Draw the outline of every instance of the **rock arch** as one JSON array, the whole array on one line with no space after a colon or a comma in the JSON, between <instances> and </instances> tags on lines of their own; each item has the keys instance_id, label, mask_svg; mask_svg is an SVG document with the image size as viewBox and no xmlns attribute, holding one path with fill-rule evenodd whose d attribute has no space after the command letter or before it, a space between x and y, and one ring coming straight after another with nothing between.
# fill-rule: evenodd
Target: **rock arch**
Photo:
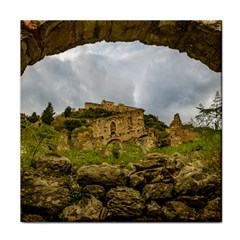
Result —
<instances>
[{"instance_id":1,"label":"rock arch","mask_svg":"<svg viewBox=\"0 0 240 240\"><path fill-rule=\"evenodd\" d=\"M186 52L189 57L199 60L214 71L221 72L221 21L166 21L161 21L21 21L21 73L22 75L27 65L32 65L46 56L60 53L77 46L89 43L93 43L104 40L108 42L123 41L128 42L138 40L144 44L162 46L167 46L173 49L177 49L181 52Z\"/></svg>"}]
</instances>

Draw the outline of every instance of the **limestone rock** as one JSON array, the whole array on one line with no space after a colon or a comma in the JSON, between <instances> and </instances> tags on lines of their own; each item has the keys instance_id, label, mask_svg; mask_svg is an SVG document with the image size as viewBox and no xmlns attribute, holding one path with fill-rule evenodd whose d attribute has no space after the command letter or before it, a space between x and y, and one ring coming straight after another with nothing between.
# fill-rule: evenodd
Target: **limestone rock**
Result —
<instances>
[{"instance_id":1,"label":"limestone rock","mask_svg":"<svg viewBox=\"0 0 240 240\"><path fill-rule=\"evenodd\" d=\"M77 172L77 176L76 177L79 184L84 186L87 185L95 185L95 184L104 186L105 187L125 186L127 178L123 171L119 166L115 166L107 164L103 164L101 165L91 165L80 167Z\"/></svg>"},{"instance_id":2,"label":"limestone rock","mask_svg":"<svg viewBox=\"0 0 240 240\"><path fill-rule=\"evenodd\" d=\"M84 204L83 202L79 201L78 203L68 206L62 211L63 219L64 221L73 222L96 222L100 220L101 210L102 212L103 207L102 202L97 199L93 196Z\"/></svg>"},{"instance_id":3,"label":"limestone rock","mask_svg":"<svg viewBox=\"0 0 240 240\"><path fill-rule=\"evenodd\" d=\"M137 171L140 171L151 168L155 168L163 166L163 164L161 160L157 160L156 159L149 161L150 160L145 160L137 162L133 164Z\"/></svg>"},{"instance_id":4,"label":"limestone rock","mask_svg":"<svg viewBox=\"0 0 240 240\"><path fill-rule=\"evenodd\" d=\"M93 195L98 199L100 200L103 199L104 195L105 197L105 190L103 186L99 185L88 185L84 187L83 190L88 192Z\"/></svg>"},{"instance_id":5,"label":"limestone rock","mask_svg":"<svg viewBox=\"0 0 240 240\"><path fill-rule=\"evenodd\" d=\"M29 176L23 175L21 181L21 206L26 212L30 211L33 213L39 213L42 215L54 215L60 212L68 203L70 199L70 193L63 180L53 177L42 178L42 177Z\"/></svg>"},{"instance_id":6,"label":"limestone rock","mask_svg":"<svg viewBox=\"0 0 240 240\"><path fill-rule=\"evenodd\" d=\"M174 182L174 178L173 177L165 167L159 167L161 168L148 169L141 171L139 171L133 174L129 177L130 181L130 186L134 188L141 188L147 183L154 183L161 182L170 183Z\"/></svg>"},{"instance_id":7,"label":"limestone rock","mask_svg":"<svg viewBox=\"0 0 240 240\"><path fill-rule=\"evenodd\" d=\"M202 172L202 170L201 169L197 169L192 166L188 166L188 165L183 168L182 169L175 178L175 186L174 188L177 193L181 195L189 195L191 196L196 194L196 190L198 189L199 181L200 180L205 178L206 176L206 174Z\"/></svg>"},{"instance_id":8,"label":"limestone rock","mask_svg":"<svg viewBox=\"0 0 240 240\"><path fill-rule=\"evenodd\" d=\"M211 199L220 195L221 191L221 181L220 176L212 175L205 173L200 169L187 165L182 169L176 177L175 188L174 188L176 192L177 193L181 195L196 196L204 196L209 198L207 199Z\"/></svg>"},{"instance_id":9,"label":"limestone rock","mask_svg":"<svg viewBox=\"0 0 240 240\"><path fill-rule=\"evenodd\" d=\"M173 185L172 183L154 183L152 184L148 184L143 188L142 195L143 196L145 200L160 200L167 199L172 197Z\"/></svg>"},{"instance_id":10,"label":"limestone rock","mask_svg":"<svg viewBox=\"0 0 240 240\"><path fill-rule=\"evenodd\" d=\"M218 197L214 199L208 202L208 203L204 208L199 211L199 219L200 221L213 222L217 222L221 221L221 199L222 198Z\"/></svg>"},{"instance_id":11,"label":"limestone rock","mask_svg":"<svg viewBox=\"0 0 240 240\"><path fill-rule=\"evenodd\" d=\"M197 189L196 190L197 195L201 195L206 196L208 200L210 200L214 198L220 197L221 195L221 177L220 175L210 174L203 179L199 181L199 184Z\"/></svg>"},{"instance_id":12,"label":"limestone rock","mask_svg":"<svg viewBox=\"0 0 240 240\"><path fill-rule=\"evenodd\" d=\"M62 156L51 154L49 154L42 157L35 161L35 164L37 171L47 174L52 175L69 174L71 171L73 165L71 161L67 158Z\"/></svg>"},{"instance_id":13,"label":"limestone rock","mask_svg":"<svg viewBox=\"0 0 240 240\"><path fill-rule=\"evenodd\" d=\"M132 174L129 178L129 183L130 187L131 187L138 190L142 189L145 185L146 184L146 180L144 176L144 174L139 174L140 173L136 174Z\"/></svg>"},{"instance_id":14,"label":"limestone rock","mask_svg":"<svg viewBox=\"0 0 240 240\"><path fill-rule=\"evenodd\" d=\"M150 202L146 204L147 210L147 215L151 217L153 217L158 216L162 213L161 208L155 201L150 201Z\"/></svg>"},{"instance_id":15,"label":"limestone rock","mask_svg":"<svg viewBox=\"0 0 240 240\"><path fill-rule=\"evenodd\" d=\"M106 220L106 219L108 215L108 209L105 207L104 206L101 212L100 219L98 220L102 221Z\"/></svg>"},{"instance_id":16,"label":"limestone rock","mask_svg":"<svg viewBox=\"0 0 240 240\"><path fill-rule=\"evenodd\" d=\"M164 163L168 160L168 156L164 155L166 154L158 153L150 153L146 155L144 159L145 161L152 160L156 160L160 162Z\"/></svg>"},{"instance_id":17,"label":"limestone rock","mask_svg":"<svg viewBox=\"0 0 240 240\"><path fill-rule=\"evenodd\" d=\"M23 73L27 65L31 65L44 58L44 56L59 53L80 45L97 42L104 40L108 42L122 41L126 42L138 40L145 44L161 46L167 46L173 49L177 49L181 52L187 52L188 56L199 60L205 64L211 69L215 71L221 71L221 21L167 21L163 20L161 21L34 21L22 22L21 27L21 73Z\"/></svg>"},{"instance_id":18,"label":"limestone rock","mask_svg":"<svg viewBox=\"0 0 240 240\"><path fill-rule=\"evenodd\" d=\"M116 220L121 219L135 218L141 216L142 212L145 207L144 200L141 196L140 192L131 188L125 187L116 187L118 188L113 188L106 194L107 200L108 198L107 207L109 214L113 220L116 219Z\"/></svg>"},{"instance_id":19,"label":"limestone rock","mask_svg":"<svg viewBox=\"0 0 240 240\"><path fill-rule=\"evenodd\" d=\"M196 212L194 208L189 207L185 204L181 202L177 201L170 201L172 202L167 202L162 208L163 217L168 221L182 221L184 222L197 221L198 217Z\"/></svg>"},{"instance_id":20,"label":"limestone rock","mask_svg":"<svg viewBox=\"0 0 240 240\"><path fill-rule=\"evenodd\" d=\"M24 215L21 220L23 222L46 222L46 220L43 216L35 214L26 214L28 215Z\"/></svg>"},{"instance_id":21,"label":"limestone rock","mask_svg":"<svg viewBox=\"0 0 240 240\"><path fill-rule=\"evenodd\" d=\"M207 198L203 196L180 196L175 199L177 201L179 201L185 203L187 205L196 209L199 209L205 206L207 202Z\"/></svg>"}]
</instances>

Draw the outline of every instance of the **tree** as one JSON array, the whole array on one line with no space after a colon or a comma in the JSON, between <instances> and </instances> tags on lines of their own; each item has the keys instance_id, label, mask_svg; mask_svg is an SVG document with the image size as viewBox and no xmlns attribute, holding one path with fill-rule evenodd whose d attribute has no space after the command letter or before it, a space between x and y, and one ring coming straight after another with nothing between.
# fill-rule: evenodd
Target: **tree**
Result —
<instances>
[{"instance_id":1,"label":"tree","mask_svg":"<svg viewBox=\"0 0 240 240\"><path fill-rule=\"evenodd\" d=\"M222 100L221 96L217 90L213 102L209 108L206 108L200 103L198 107L195 107L199 110L199 114L195 117L196 121L197 122L191 121L195 126L206 127L212 128L217 130L221 129L222 121Z\"/></svg>"},{"instance_id":2,"label":"tree","mask_svg":"<svg viewBox=\"0 0 240 240\"><path fill-rule=\"evenodd\" d=\"M38 121L40 117L40 116L35 113L37 112L33 112L31 116L29 118L28 116L28 121L31 121L29 122L34 123Z\"/></svg>"},{"instance_id":3,"label":"tree","mask_svg":"<svg viewBox=\"0 0 240 240\"><path fill-rule=\"evenodd\" d=\"M48 102L48 106L46 108L43 112L41 118L43 122L49 125L51 124L54 119L54 114L55 114L53 106L51 102Z\"/></svg>"},{"instance_id":4,"label":"tree","mask_svg":"<svg viewBox=\"0 0 240 240\"><path fill-rule=\"evenodd\" d=\"M72 109L69 105L64 111L64 116L66 117L70 117L72 113Z\"/></svg>"}]
</instances>

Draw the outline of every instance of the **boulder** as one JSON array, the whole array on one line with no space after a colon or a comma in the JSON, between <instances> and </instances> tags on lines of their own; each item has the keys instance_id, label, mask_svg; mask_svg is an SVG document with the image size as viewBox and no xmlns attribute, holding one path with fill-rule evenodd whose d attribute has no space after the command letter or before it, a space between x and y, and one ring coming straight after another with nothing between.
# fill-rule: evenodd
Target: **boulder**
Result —
<instances>
[{"instance_id":1,"label":"boulder","mask_svg":"<svg viewBox=\"0 0 240 240\"><path fill-rule=\"evenodd\" d=\"M134 188L140 188L147 183L155 183L159 182L172 183L174 182L174 179L172 175L165 167L158 167L160 168L148 169L141 171L139 171L131 175L130 174L129 180L130 178L130 186Z\"/></svg>"},{"instance_id":2,"label":"boulder","mask_svg":"<svg viewBox=\"0 0 240 240\"><path fill-rule=\"evenodd\" d=\"M196 192L198 188L200 182L198 182L206 177L206 174L202 172L202 170L189 165L184 166L179 172L177 176L175 176L175 185L174 189L177 194L182 195L187 195L192 196L196 195Z\"/></svg>"},{"instance_id":3,"label":"boulder","mask_svg":"<svg viewBox=\"0 0 240 240\"><path fill-rule=\"evenodd\" d=\"M190 207L183 203L178 201L172 201L168 202L161 208L163 216L163 218L167 221L178 221L187 222L196 221L198 220L198 216L196 211L195 209Z\"/></svg>"},{"instance_id":4,"label":"boulder","mask_svg":"<svg viewBox=\"0 0 240 240\"><path fill-rule=\"evenodd\" d=\"M72 222L97 222L100 220L101 212L103 208L102 202L97 199L93 196L90 196L92 197L88 199L87 202L79 201L78 203L68 206L67 207L63 209L62 214L63 221Z\"/></svg>"},{"instance_id":5,"label":"boulder","mask_svg":"<svg viewBox=\"0 0 240 240\"><path fill-rule=\"evenodd\" d=\"M46 220L43 216L35 214L28 214L24 215L21 219L22 222L46 222Z\"/></svg>"},{"instance_id":6,"label":"boulder","mask_svg":"<svg viewBox=\"0 0 240 240\"><path fill-rule=\"evenodd\" d=\"M127 177L124 172L119 166L115 166L107 164L98 165L92 164L94 165L83 166L78 169L76 178L79 184L83 186L88 185L102 185L102 186L110 188L110 187L123 186L126 184Z\"/></svg>"},{"instance_id":7,"label":"boulder","mask_svg":"<svg viewBox=\"0 0 240 240\"><path fill-rule=\"evenodd\" d=\"M146 183L146 179L144 175L145 174L134 173L136 174L132 174L129 178L129 183L130 187L134 188L135 189L140 190L144 187Z\"/></svg>"},{"instance_id":8,"label":"boulder","mask_svg":"<svg viewBox=\"0 0 240 240\"><path fill-rule=\"evenodd\" d=\"M67 158L56 154L49 154L40 158L35 161L35 166L38 172L41 172L48 175L61 175L70 174L73 165L71 161Z\"/></svg>"},{"instance_id":9,"label":"boulder","mask_svg":"<svg viewBox=\"0 0 240 240\"><path fill-rule=\"evenodd\" d=\"M199 181L198 187L196 190L197 195L202 195L207 197L209 201L213 199L221 196L221 177L220 175L210 174L206 176L206 177Z\"/></svg>"},{"instance_id":10,"label":"boulder","mask_svg":"<svg viewBox=\"0 0 240 240\"><path fill-rule=\"evenodd\" d=\"M142 195L145 200L163 200L168 199L172 197L173 185L172 183L155 183L151 184L148 184L143 188Z\"/></svg>"},{"instance_id":11,"label":"boulder","mask_svg":"<svg viewBox=\"0 0 240 240\"><path fill-rule=\"evenodd\" d=\"M203 207L207 204L207 198L203 196L180 196L175 199L177 201L179 201L185 203L187 205L196 209L199 209Z\"/></svg>"},{"instance_id":12,"label":"boulder","mask_svg":"<svg viewBox=\"0 0 240 240\"><path fill-rule=\"evenodd\" d=\"M54 177L46 177L44 178L40 177L23 175L21 179L21 206L24 211L30 213L44 215L48 215L46 216L58 214L68 203L70 199L70 193L64 181L61 179Z\"/></svg>"},{"instance_id":13,"label":"boulder","mask_svg":"<svg viewBox=\"0 0 240 240\"><path fill-rule=\"evenodd\" d=\"M144 160L134 163L133 164L137 171L140 171L151 168L155 168L163 166L164 164L162 160L155 159L153 160Z\"/></svg>"},{"instance_id":14,"label":"boulder","mask_svg":"<svg viewBox=\"0 0 240 240\"><path fill-rule=\"evenodd\" d=\"M167 155L160 153L150 153L146 155L144 159L145 161L149 161L156 160L160 162L165 163L168 159L169 157Z\"/></svg>"},{"instance_id":15,"label":"boulder","mask_svg":"<svg viewBox=\"0 0 240 240\"><path fill-rule=\"evenodd\" d=\"M218 196L220 196L221 192L221 180L220 176L214 174L210 174L204 173L201 169L193 167L193 166L188 165L183 168L175 178L175 192L180 195L191 196L204 196L208 198L208 199L212 199Z\"/></svg>"},{"instance_id":16,"label":"boulder","mask_svg":"<svg viewBox=\"0 0 240 240\"><path fill-rule=\"evenodd\" d=\"M133 218L140 217L142 214L143 210L145 207L145 203L139 191L126 187L116 187L118 188L114 188L110 189L106 195L108 201L107 203L108 215L110 219L111 220L115 220Z\"/></svg>"},{"instance_id":17,"label":"boulder","mask_svg":"<svg viewBox=\"0 0 240 240\"><path fill-rule=\"evenodd\" d=\"M155 201L150 201L150 202L146 204L147 210L147 216L153 217L158 216L162 213L161 208Z\"/></svg>"},{"instance_id":18,"label":"boulder","mask_svg":"<svg viewBox=\"0 0 240 240\"><path fill-rule=\"evenodd\" d=\"M200 221L209 222L220 222L222 218L221 217L222 208L221 207L221 199L222 198L218 197L214 199L208 202L208 203L204 208L199 211L199 219Z\"/></svg>"},{"instance_id":19,"label":"boulder","mask_svg":"<svg viewBox=\"0 0 240 240\"><path fill-rule=\"evenodd\" d=\"M105 197L105 190L103 186L99 185L88 185L84 187L83 190L88 192L93 195L98 199L100 200L103 199L104 195Z\"/></svg>"}]
</instances>

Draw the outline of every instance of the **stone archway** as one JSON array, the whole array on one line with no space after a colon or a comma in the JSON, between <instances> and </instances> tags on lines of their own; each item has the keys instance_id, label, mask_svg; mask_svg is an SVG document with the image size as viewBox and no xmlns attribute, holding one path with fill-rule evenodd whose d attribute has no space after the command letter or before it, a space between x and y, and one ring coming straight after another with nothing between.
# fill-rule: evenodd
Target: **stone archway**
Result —
<instances>
[{"instance_id":1,"label":"stone archway","mask_svg":"<svg viewBox=\"0 0 240 240\"><path fill-rule=\"evenodd\" d=\"M214 71L221 72L221 29L222 21L162 21L21 21L21 75L28 65L32 65L46 56L60 53L77 46L89 43L93 43L104 40L110 42L122 41L127 42L138 40L144 44L162 46L167 46L173 49L177 49L181 52L186 52L189 57L199 60Z\"/></svg>"}]
</instances>

